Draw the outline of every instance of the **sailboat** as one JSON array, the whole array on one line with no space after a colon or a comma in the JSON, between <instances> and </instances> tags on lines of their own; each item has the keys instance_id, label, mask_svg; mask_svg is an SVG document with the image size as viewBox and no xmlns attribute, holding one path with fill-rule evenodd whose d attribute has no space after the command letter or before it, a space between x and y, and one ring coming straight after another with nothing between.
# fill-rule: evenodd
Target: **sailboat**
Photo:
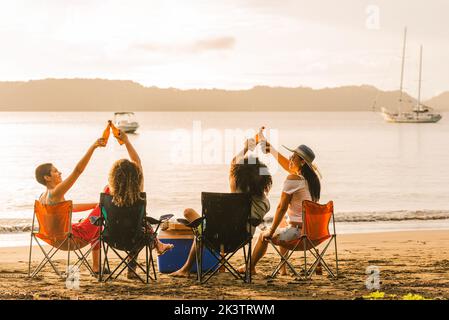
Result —
<instances>
[{"instance_id":1,"label":"sailboat","mask_svg":"<svg viewBox=\"0 0 449 320\"><path fill-rule=\"evenodd\" d=\"M392 112L385 108L380 109L385 120L389 122L400 123L436 123L442 118L441 114L433 112L431 108L421 103L421 92L422 70L422 62L423 48L421 44L420 51L419 78L418 95L417 103L416 104L411 112L403 112L401 111L403 104L403 80L405 59L407 28L405 28L404 35L403 51L402 60L401 77L400 88L399 109L397 113Z\"/></svg>"}]
</instances>

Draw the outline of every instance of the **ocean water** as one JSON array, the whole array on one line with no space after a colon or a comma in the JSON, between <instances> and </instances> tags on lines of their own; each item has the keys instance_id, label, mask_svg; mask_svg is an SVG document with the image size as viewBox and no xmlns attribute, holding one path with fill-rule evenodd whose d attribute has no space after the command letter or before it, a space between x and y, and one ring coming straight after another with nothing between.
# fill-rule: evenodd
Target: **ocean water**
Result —
<instances>
[{"instance_id":1,"label":"ocean water","mask_svg":"<svg viewBox=\"0 0 449 320\"><path fill-rule=\"evenodd\" d=\"M289 152L282 148L281 144L293 147L305 143L315 151L317 164L323 177L321 202L334 200L336 221L344 232L420 229L424 227L449 229L449 169L448 162L449 114L443 114L443 119L438 124L393 124L384 122L379 114L370 112L262 112L245 112L237 113L215 112L181 113L141 112L136 114L140 127L130 138L142 159L148 203L148 212L154 217L171 212L180 217L185 208L190 207L201 210L200 195L202 191L229 192L228 176L230 159L243 145L244 138L263 125L267 127L267 135L284 155L289 156ZM39 163L52 162L66 177L96 138L100 137L108 120L114 115L106 112L76 113L29 112L9 113L2 112L0 118L0 246L8 244L9 239L21 239L20 232L29 231L33 210L33 202L45 189L34 180L34 169ZM108 171L114 161L127 156L126 150L111 137L107 147L96 151L86 170L66 196L76 203L98 201L100 191L107 183ZM267 163L273 176L273 187L269 196L272 208L270 215L274 214L286 173L276 166L276 161L256 148L254 153ZM79 219L88 213L76 213L73 219Z\"/></svg>"}]
</instances>

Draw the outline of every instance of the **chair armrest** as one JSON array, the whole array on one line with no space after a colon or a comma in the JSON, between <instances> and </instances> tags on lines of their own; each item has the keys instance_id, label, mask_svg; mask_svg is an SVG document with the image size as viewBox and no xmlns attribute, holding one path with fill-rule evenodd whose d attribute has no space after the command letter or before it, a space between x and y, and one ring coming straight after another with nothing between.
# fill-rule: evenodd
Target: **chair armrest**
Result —
<instances>
[{"instance_id":1,"label":"chair armrest","mask_svg":"<svg viewBox=\"0 0 449 320\"><path fill-rule=\"evenodd\" d=\"M151 217L145 217L145 221L150 224L160 224L161 222L161 221Z\"/></svg>"},{"instance_id":2,"label":"chair armrest","mask_svg":"<svg viewBox=\"0 0 449 320\"><path fill-rule=\"evenodd\" d=\"M187 225L191 223L186 219L178 218L177 221L178 222L181 224L186 225L184 226L189 226Z\"/></svg>"},{"instance_id":3,"label":"chair armrest","mask_svg":"<svg viewBox=\"0 0 449 320\"><path fill-rule=\"evenodd\" d=\"M201 223L203 222L204 218L205 217L201 217L191 222L185 219L177 219L178 222L188 227L193 228L198 228Z\"/></svg>"},{"instance_id":4,"label":"chair armrest","mask_svg":"<svg viewBox=\"0 0 449 320\"><path fill-rule=\"evenodd\" d=\"M166 214L161 216L159 217L161 218L157 219L153 218L149 216L146 216L145 218L146 222L150 223L151 224L160 224L164 222L169 220L170 219L175 215L171 214Z\"/></svg>"},{"instance_id":5,"label":"chair armrest","mask_svg":"<svg viewBox=\"0 0 449 320\"><path fill-rule=\"evenodd\" d=\"M159 219L160 222L163 222L172 218L173 216L174 218L174 214L164 214L166 215L161 215Z\"/></svg>"}]
</instances>

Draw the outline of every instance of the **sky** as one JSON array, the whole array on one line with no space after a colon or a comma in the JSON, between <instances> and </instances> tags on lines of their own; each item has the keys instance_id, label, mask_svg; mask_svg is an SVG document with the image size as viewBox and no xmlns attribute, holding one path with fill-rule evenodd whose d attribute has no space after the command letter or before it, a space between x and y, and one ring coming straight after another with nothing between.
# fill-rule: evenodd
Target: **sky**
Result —
<instances>
[{"instance_id":1,"label":"sky","mask_svg":"<svg viewBox=\"0 0 449 320\"><path fill-rule=\"evenodd\" d=\"M402 47L404 27L408 28L404 87L413 97L417 95L419 63L419 45L424 45L422 95L426 99L449 89L449 21L445 15L449 12L449 0L410 1L406 0L230 0L160 0L0 0L0 81L16 81L51 78L97 78L134 80L145 86L174 87L184 89L199 88L247 89L257 85L318 88L368 84L386 90L395 90L399 87Z\"/></svg>"}]
</instances>

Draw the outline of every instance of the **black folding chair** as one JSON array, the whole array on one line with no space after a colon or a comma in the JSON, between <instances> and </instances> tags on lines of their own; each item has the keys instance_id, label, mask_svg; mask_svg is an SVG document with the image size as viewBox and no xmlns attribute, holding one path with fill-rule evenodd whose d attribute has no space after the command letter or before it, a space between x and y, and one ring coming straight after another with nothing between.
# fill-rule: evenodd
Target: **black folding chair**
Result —
<instances>
[{"instance_id":1,"label":"black folding chair","mask_svg":"<svg viewBox=\"0 0 449 320\"><path fill-rule=\"evenodd\" d=\"M248 194L238 193L209 193L203 192L201 196L202 202L202 217L188 224L192 228L195 235L197 271L198 279L201 283L205 283L218 272L220 268L224 268L230 272L235 278L243 280L246 283L251 283L251 272L250 268L251 256L251 245L252 241L251 226L259 224L259 221L252 220L250 216L251 210L251 199ZM240 274L230 263L230 259L242 248L245 264L245 275ZM204 248L208 248L217 262L210 268L204 271L202 262L203 258Z\"/></svg>"},{"instance_id":2,"label":"black folding chair","mask_svg":"<svg viewBox=\"0 0 449 320\"><path fill-rule=\"evenodd\" d=\"M146 216L146 194L141 192L141 199L131 207L119 207L113 204L111 195L102 193L100 199L101 217L93 222L97 225L101 225L100 240L102 248L100 250L100 260L102 264L100 271L99 281L103 281L103 274L105 270L111 270L108 257L109 247L121 261L104 280L105 282L116 279L128 267L138 279L144 283L148 283L149 279L156 280L157 277L152 252L159 227L161 223L173 217L173 215L162 215L159 220ZM137 261L139 254L145 248L145 266ZM137 268L144 272L146 277L145 281L137 272ZM151 225L157 225L156 229L152 232ZM153 272L153 276L150 275L150 263ZM104 251L104 259L101 260L102 250ZM126 252L125 254L118 252L120 251Z\"/></svg>"}]
</instances>

